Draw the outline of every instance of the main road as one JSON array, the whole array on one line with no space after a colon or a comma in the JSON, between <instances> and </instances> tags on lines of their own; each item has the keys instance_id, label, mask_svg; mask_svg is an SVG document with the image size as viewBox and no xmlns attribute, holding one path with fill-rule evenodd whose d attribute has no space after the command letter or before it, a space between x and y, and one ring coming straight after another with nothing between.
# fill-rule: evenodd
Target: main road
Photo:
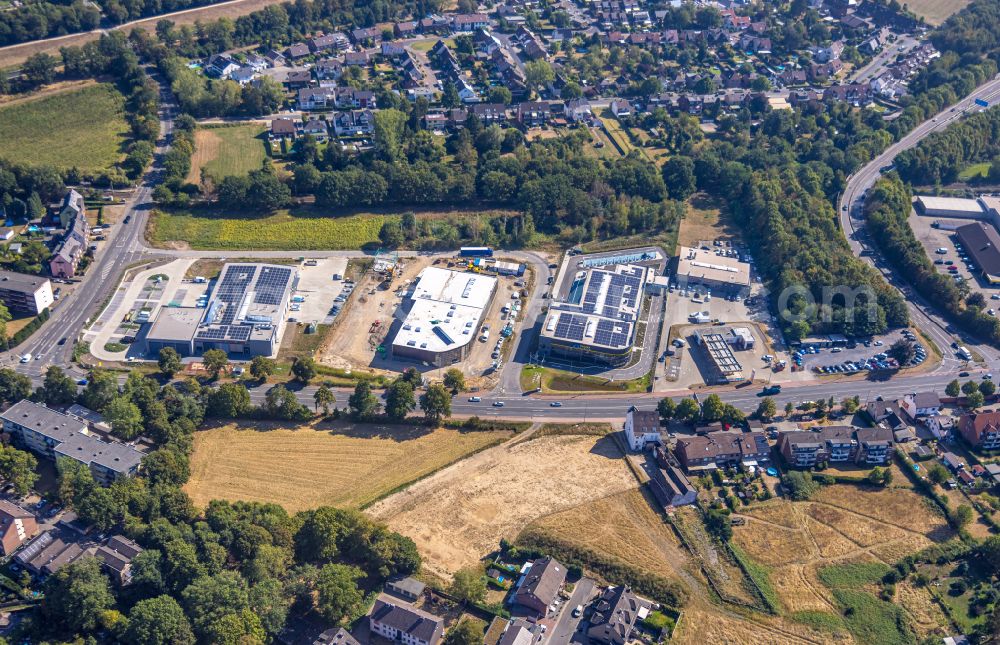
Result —
<instances>
[{"instance_id":1,"label":"main road","mask_svg":"<svg viewBox=\"0 0 1000 645\"><path fill-rule=\"evenodd\" d=\"M167 87L161 82L161 132L154 161L126 206L121 226L117 226L105 248L71 296L55 308L49 321L18 351L42 357L27 364L17 364L17 370L38 380L49 364L69 366L72 346L88 320L95 318L129 265L149 258L151 253L170 255L227 256L225 252L213 253L153 250L146 247L143 235L152 204L152 190L163 178L162 159L170 144L175 108ZM557 397L522 394L518 381L542 309L549 269L543 258L531 252L511 253L534 267L536 285L526 306L523 332L510 361L504 367L499 387L476 402L457 396L452 405L453 415L489 418L576 420L619 419L630 405L651 410L663 394L676 397L690 396L690 390L652 394L567 395ZM916 127L850 178L839 205L840 219L852 250L880 269L892 285L903 286L885 265L877 262L858 234L865 193L899 152L915 145L930 133L945 127L973 106L974 97L991 101L1000 96L1000 79L993 79L952 107ZM780 407L787 403L860 395L862 401L878 396L893 397L924 389L942 389L961 369L957 360L946 358L944 365L933 373L884 381L828 380L789 387L775 398ZM944 323L925 303L915 304L911 294L907 298L912 318L946 353L952 339ZM749 413L759 404L757 388L715 390L724 400ZM976 345L988 368L1000 370L1000 355L992 347ZM296 391L301 401L310 406L316 386L306 386ZM299 254L286 252L240 252L240 256L279 257ZM251 399L257 404L264 400L268 386L251 387ZM345 405L348 391L337 391L338 405ZM15 363L17 355L9 354L0 359ZM322 255L349 254L345 252L331 252Z\"/></svg>"}]
</instances>

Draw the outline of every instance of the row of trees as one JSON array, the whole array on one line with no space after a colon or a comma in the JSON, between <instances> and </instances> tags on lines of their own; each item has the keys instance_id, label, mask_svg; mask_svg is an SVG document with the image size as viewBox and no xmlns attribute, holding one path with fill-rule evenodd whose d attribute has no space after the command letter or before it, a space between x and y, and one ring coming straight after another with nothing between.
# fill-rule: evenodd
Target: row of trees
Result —
<instances>
[{"instance_id":1,"label":"row of trees","mask_svg":"<svg viewBox=\"0 0 1000 645\"><path fill-rule=\"evenodd\" d=\"M945 184L957 181L960 172L970 164L992 160L1000 154L1000 111L988 110L954 122L946 129L932 134L925 138L916 146L900 153L895 160L896 169L902 179L912 184L921 185Z\"/></svg>"},{"instance_id":2,"label":"row of trees","mask_svg":"<svg viewBox=\"0 0 1000 645\"><path fill-rule=\"evenodd\" d=\"M39 612L20 625L14 638L34 642L98 637L99 633L128 644L263 643L273 639L291 615L337 624L361 615L387 576L417 572L421 560L412 541L354 511L323 508L291 515L275 504L212 502L200 513L180 487L188 480L192 434L210 409L219 389L202 386L192 378L182 384L160 386L155 380L133 372L120 388L113 374L96 370L78 398L73 381L54 367L34 394L29 381L11 370L0 370L0 397L4 402L31 396L52 405L63 405L76 400L106 415L115 434L125 437L140 432L157 445L144 459L140 477L119 480L106 488L95 483L88 467L71 460L58 461L58 499L102 532L123 532L146 549L132 563L132 584L123 588L112 586L92 559L68 566L45 582ZM33 484L33 456L10 448L0 449L0 474L24 491ZM264 378L274 369L264 358L253 369ZM175 371L170 355L161 362L165 372ZM312 377L306 364L295 376L307 380Z\"/></svg>"}]
</instances>

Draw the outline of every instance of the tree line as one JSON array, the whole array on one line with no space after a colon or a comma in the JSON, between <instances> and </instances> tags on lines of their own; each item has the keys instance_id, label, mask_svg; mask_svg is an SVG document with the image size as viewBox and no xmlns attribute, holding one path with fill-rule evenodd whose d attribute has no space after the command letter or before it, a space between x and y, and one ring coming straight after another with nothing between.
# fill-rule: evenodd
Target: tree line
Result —
<instances>
[{"instance_id":1,"label":"tree line","mask_svg":"<svg viewBox=\"0 0 1000 645\"><path fill-rule=\"evenodd\" d=\"M44 383L33 393L29 380L10 369L0 370L0 398L7 403L29 397L58 407L77 401L104 414L120 438L147 437L156 447L144 457L140 476L120 480L107 487L98 486L87 467L72 460L59 460L57 499L102 533L119 532L137 541L145 550L132 562L132 583L125 587L110 584L93 558L69 565L42 583L43 600L11 637L30 642L108 639L128 644L261 643L272 641L291 616L341 625L363 614L387 576L417 572L421 560L413 542L355 511L322 507L292 515L276 504L212 501L205 510L196 509L181 486L189 479L193 432L212 411L213 399L222 388L207 387L194 380L164 385L133 371L122 387L112 372L93 371L85 389L77 396L75 382L55 367L48 371ZM0 451L0 473L22 491L34 484L34 456L9 447ZM171 359L161 366L168 374L175 367Z\"/></svg>"},{"instance_id":2,"label":"tree line","mask_svg":"<svg viewBox=\"0 0 1000 645\"><path fill-rule=\"evenodd\" d=\"M945 130L936 132L923 139L917 146L902 152L895 158L895 167L901 178L911 184L924 186L953 183L959 179L959 173L970 164L986 161L992 161L1000 155L1000 111L992 109L984 112L977 113L951 124Z\"/></svg>"}]
</instances>

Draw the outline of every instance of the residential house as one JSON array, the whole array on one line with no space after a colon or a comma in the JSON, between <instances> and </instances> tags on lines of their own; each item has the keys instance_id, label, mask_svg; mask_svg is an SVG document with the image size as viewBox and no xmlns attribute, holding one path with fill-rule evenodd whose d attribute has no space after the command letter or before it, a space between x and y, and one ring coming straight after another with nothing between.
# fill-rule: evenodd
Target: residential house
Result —
<instances>
[{"instance_id":1,"label":"residential house","mask_svg":"<svg viewBox=\"0 0 1000 645\"><path fill-rule=\"evenodd\" d=\"M329 132L327 120L318 118L310 118L302 125L301 132L303 136L310 136L317 141L322 143L327 141L329 137Z\"/></svg>"},{"instance_id":2,"label":"residential house","mask_svg":"<svg viewBox=\"0 0 1000 645\"><path fill-rule=\"evenodd\" d=\"M988 451L1000 449L1000 410L977 412L962 415L958 421L958 429L963 438L976 449Z\"/></svg>"},{"instance_id":3,"label":"residential house","mask_svg":"<svg viewBox=\"0 0 1000 645\"><path fill-rule=\"evenodd\" d=\"M393 42L383 42L380 47L381 55L386 58L393 59L399 58L407 55L407 50L405 46L401 44Z\"/></svg>"},{"instance_id":4,"label":"residential house","mask_svg":"<svg viewBox=\"0 0 1000 645\"><path fill-rule=\"evenodd\" d=\"M303 88L299 90L297 99L298 107L302 110L306 110L327 109L335 104L337 94L335 88Z\"/></svg>"},{"instance_id":5,"label":"residential house","mask_svg":"<svg viewBox=\"0 0 1000 645\"><path fill-rule=\"evenodd\" d=\"M7 500L0 500L0 550L3 556L9 556L37 534L39 530L37 520L34 514Z\"/></svg>"},{"instance_id":6,"label":"residential house","mask_svg":"<svg viewBox=\"0 0 1000 645\"><path fill-rule=\"evenodd\" d=\"M106 442L90 434L87 424L77 418L66 415L25 399L16 403L0 415L3 425L3 431L9 433L17 445L44 457L54 460L60 457L66 457L89 466L95 480L103 485L108 485L117 479L138 474L143 454L132 447L118 442Z\"/></svg>"},{"instance_id":7,"label":"residential house","mask_svg":"<svg viewBox=\"0 0 1000 645\"><path fill-rule=\"evenodd\" d=\"M587 635L591 643L602 643L608 645L624 645L630 642L632 633L639 618L640 611L643 607L643 603L631 591L627 586L608 587L592 605L593 611L589 621Z\"/></svg>"},{"instance_id":8,"label":"residential house","mask_svg":"<svg viewBox=\"0 0 1000 645\"><path fill-rule=\"evenodd\" d=\"M16 562L35 575L46 576L54 574L65 566L90 555L75 541L67 541L57 536L58 531L48 531L40 534L23 547L13 558Z\"/></svg>"},{"instance_id":9,"label":"residential house","mask_svg":"<svg viewBox=\"0 0 1000 645\"><path fill-rule=\"evenodd\" d=\"M612 101L611 100L610 109L616 118L623 118L632 116L633 112L632 105L626 100L616 99Z\"/></svg>"},{"instance_id":10,"label":"residential house","mask_svg":"<svg viewBox=\"0 0 1000 645\"><path fill-rule=\"evenodd\" d=\"M826 88L823 95L824 101L840 101L854 103L861 105L871 103L873 91L868 84L851 83L853 84L834 85Z\"/></svg>"},{"instance_id":11,"label":"residential house","mask_svg":"<svg viewBox=\"0 0 1000 645\"><path fill-rule=\"evenodd\" d=\"M627 412L623 428L627 443L633 451L642 451L651 445L660 446L664 443L661 434L661 423L658 412L654 410L648 411L640 411L633 405Z\"/></svg>"},{"instance_id":12,"label":"residential house","mask_svg":"<svg viewBox=\"0 0 1000 645\"><path fill-rule=\"evenodd\" d=\"M241 67L232 73L229 78L233 81L238 83L240 86L244 86L255 80L259 76L258 72L248 65L244 67Z\"/></svg>"},{"instance_id":13,"label":"residential house","mask_svg":"<svg viewBox=\"0 0 1000 645\"><path fill-rule=\"evenodd\" d=\"M69 229L73 223L81 217L85 217L86 208L83 196L75 190L71 189L64 198L59 209L57 216L59 228Z\"/></svg>"},{"instance_id":14,"label":"residential house","mask_svg":"<svg viewBox=\"0 0 1000 645\"><path fill-rule=\"evenodd\" d=\"M418 28L420 32L427 34L445 35L451 31L451 22L448 18L441 16L436 15L421 19L418 23Z\"/></svg>"},{"instance_id":15,"label":"residential house","mask_svg":"<svg viewBox=\"0 0 1000 645\"><path fill-rule=\"evenodd\" d=\"M808 72L809 78L814 82L825 82L833 77L843 68L843 64L838 59L824 63L813 62L809 65Z\"/></svg>"},{"instance_id":16,"label":"residential house","mask_svg":"<svg viewBox=\"0 0 1000 645\"><path fill-rule=\"evenodd\" d=\"M334 32L329 34L316 36L309 41L309 46L312 51L318 53L326 51L344 51L350 48L350 41L346 35L340 32Z\"/></svg>"},{"instance_id":17,"label":"residential house","mask_svg":"<svg viewBox=\"0 0 1000 645\"><path fill-rule=\"evenodd\" d=\"M497 641L497 645L532 645L535 640L535 635L532 630L530 624L520 618L512 621L506 621L506 625L504 630Z\"/></svg>"},{"instance_id":18,"label":"residential house","mask_svg":"<svg viewBox=\"0 0 1000 645\"><path fill-rule=\"evenodd\" d=\"M678 439L675 449L675 454L686 472L711 470L736 465L756 465L770 461L770 448L765 434L761 432L714 432L703 436L685 437Z\"/></svg>"},{"instance_id":19,"label":"residential house","mask_svg":"<svg viewBox=\"0 0 1000 645\"><path fill-rule=\"evenodd\" d=\"M492 34L488 28L475 29L473 36L473 47L475 52L481 56L488 57L492 55L494 51L503 48L503 44Z\"/></svg>"},{"instance_id":20,"label":"residential house","mask_svg":"<svg viewBox=\"0 0 1000 645\"><path fill-rule=\"evenodd\" d=\"M914 421L919 418L934 416L940 414L942 404L940 398L936 392L930 391L909 394L904 397L900 406L903 411Z\"/></svg>"},{"instance_id":21,"label":"residential house","mask_svg":"<svg viewBox=\"0 0 1000 645\"><path fill-rule=\"evenodd\" d=\"M744 33L739 40L738 48L742 51L753 53L770 53L772 46L771 39Z\"/></svg>"},{"instance_id":22,"label":"residential house","mask_svg":"<svg viewBox=\"0 0 1000 645\"><path fill-rule=\"evenodd\" d=\"M356 29L351 32L351 37L354 42L360 46L363 46L367 43L378 44L381 40L382 34L381 30L375 27L371 27L367 28L360 28Z\"/></svg>"},{"instance_id":23,"label":"residential house","mask_svg":"<svg viewBox=\"0 0 1000 645\"><path fill-rule=\"evenodd\" d=\"M273 142L283 139L294 139L297 133L296 128L296 120L285 117L281 117L272 120L270 125L269 140Z\"/></svg>"},{"instance_id":24,"label":"residential house","mask_svg":"<svg viewBox=\"0 0 1000 645\"><path fill-rule=\"evenodd\" d=\"M103 567L119 585L126 586L131 583L131 566L133 559L144 550L133 541L121 535L116 535L109 539L106 545L100 546L96 551L94 555L101 563Z\"/></svg>"},{"instance_id":25,"label":"residential house","mask_svg":"<svg viewBox=\"0 0 1000 645\"><path fill-rule=\"evenodd\" d=\"M361 90L353 88L338 88L336 92L336 98L335 103L338 108L347 109L351 108L356 109L361 108L372 109L376 107L376 101L374 92L367 90Z\"/></svg>"},{"instance_id":26,"label":"residential house","mask_svg":"<svg viewBox=\"0 0 1000 645\"><path fill-rule=\"evenodd\" d=\"M874 428L862 428L855 431L855 439L857 444L855 462L859 464L874 465L887 465L891 459L894 436L891 430L881 427Z\"/></svg>"},{"instance_id":27,"label":"residential house","mask_svg":"<svg viewBox=\"0 0 1000 645\"><path fill-rule=\"evenodd\" d=\"M374 113L370 110L352 110L337 113L333 118L333 124L334 132L337 137L348 137L369 135L373 133L374 129Z\"/></svg>"},{"instance_id":28,"label":"residential house","mask_svg":"<svg viewBox=\"0 0 1000 645\"><path fill-rule=\"evenodd\" d=\"M479 93L474 89L464 76L460 76L455 79L455 84L458 95L463 103L478 103L481 99Z\"/></svg>"},{"instance_id":29,"label":"residential house","mask_svg":"<svg viewBox=\"0 0 1000 645\"><path fill-rule=\"evenodd\" d=\"M956 426L956 419L950 415L944 414L940 414L935 416L927 417L922 420L925 426L937 439L943 439L951 435L952 431Z\"/></svg>"},{"instance_id":30,"label":"residential house","mask_svg":"<svg viewBox=\"0 0 1000 645\"><path fill-rule=\"evenodd\" d=\"M371 58L367 51L362 51L360 52L348 52L344 54L344 65L349 66L368 67L371 63Z\"/></svg>"},{"instance_id":31,"label":"residential house","mask_svg":"<svg viewBox=\"0 0 1000 645\"><path fill-rule=\"evenodd\" d=\"M650 487L654 495L664 508L675 507L694 503L697 498L697 491L677 465L676 459L663 447L655 448L657 468L650 473Z\"/></svg>"},{"instance_id":32,"label":"residential house","mask_svg":"<svg viewBox=\"0 0 1000 645\"><path fill-rule=\"evenodd\" d=\"M962 458L950 452L945 452L941 454L940 459L945 466L954 472L957 472L966 468L966 463Z\"/></svg>"},{"instance_id":33,"label":"residential house","mask_svg":"<svg viewBox=\"0 0 1000 645\"><path fill-rule=\"evenodd\" d=\"M590 122L593 118L593 113L589 101L585 99L576 99L565 102L565 115L568 120L574 122Z\"/></svg>"},{"instance_id":34,"label":"residential house","mask_svg":"<svg viewBox=\"0 0 1000 645\"><path fill-rule=\"evenodd\" d=\"M497 124L504 124L507 120L507 109L505 105L498 103L481 103L470 106L470 110L484 125Z\"/></svg>"},{"instance_id":35,"label":"residential house","mask_svg":"<svg viewBox=\"0 0 1000 645\"><path fill-rule=\"evenodd\" d=\"M390 597L382 595L376 601L369 615L369 625L372 632L393 641L398 640L408 645L434 645L441 642L444 630L443 619L404 603L398 603Z\"/></svg>"},{"instance_id":36,"label":"residential house","mask_svg":"<svg viewBox=\"0 0 1000 645\"><path fill-rule=\"evenodd\" d=\"M232 73L240 68L240 64L228 54L217 54L209 57L204 67L205 74L211 77L222 79L228 79Z\"/></svg>"},{"instance_id":37,"label":"residential house","mask_svg":"<svg viewBox=\"0 0 1000 645\"><path fill-rule=\"evenodd\" d=\"M395 22L394 29L394 33L395 37L400 39L409 38L416 36L418 29L418 23L414 21Z\"/></svg>"},{"instance_id":38,"label":"residential house","mask_svg":"<svg viewBox=\"0 0 1000 645\"><path fill-rule=\"evenodd\" d=\"M1000 464L994 463L985 464L986 478L994 485L1000 485Z\"/></svg>"},{"instance_id":39,"label":"residential house","mask_svg":"<svg viewBox=\"0 0 1000 645\"><path fill-rule=\"evenodd\" d=\"M899 429L907 427L907 423L904 421L899 404L894 401L887 401L880 397L866 403L865 412L873 424L882 425L893 430Z\"/></svg>"},{"instance_id":40,"label":"residential house","mask_svg":"<svg viewBox=\"0 0 1000 645\"><path fill-rule=\"evenodd\" d=\"M544 102L524 102L517 105L517 121L527 128L541 126L546 124L551 117L551 109L548 103Z\"/></svg>"},{"instance_id":41,"label":"residential house","mask_svg":"<svg viewBox=\"0 0 1000 645\"><path fill-rule=\"evenodd\" d=\"M313 69L317 79L321 81L336 81L340 79L343 73L344 63L338 59L325 59L316 63Z\"/></svg>"},{"instance_id":42,"label":"residential house","mask_svg":"<svg viewBox=\"0 0 1000 645\"><path fill-rule=\"evenodd\" d=\"M290 90L294 90L309 87L312 83L312 72L308 69L293 69L286 74L285 83Z\"/></svg>"},{"instance_id":43,"label":"residential house","mask_svg":"<svg viewBox=\"0 0 1000 645\"><path fill-rule=\"evenodd\" d=\"M480 13L473 13L471 14L457 14L452 17L451 22L452 31L457 33L472 32L489 26L489 19L488 15Z\"/></svg>"},{"instance_id":44,"label":"residential house","mask_svg":"<svg viewBox=\"0 0 1000 645\"><path fill-rule=\"evenodd\" d=\"M299 42L300 43L294 43L285 50L285 56L290 59L295 60L303 58L310 55L311 51L307 44Z\"/></svg>"},{"instance_id":45,"label":"residential house","mask_svg":"<svg viewBox=\"0 0 1000 645\"><path fill-rule=\"evenodd\" d=\"M535 560L520 580L512 598L513 602L522 606L532 609L541 616L545 616L550 605L555 601L565 581L566 575L566 567L551 557L544 557Z\"/></svg>"},{"instance_id":46,"label":"residential house","mask_svg":"<svg viewBox=\"0 0 1000 645\"><path fill-rule=\"evenodd\" d=\"M64 239L58 246L54 255L49 261L49 270L52 276L56 278L66 279L75 275L78 264L85 252L85 246L75 239Z\"/></svg>"},{"instance_id":47,"label":"residential house","mask_svg":"<svg viewBox=\"0 0 1000 645\"><path fill-rule=\"evenodd\" d=\"M264 56L265 59L270 67L281 67L286 65L287 61L284 55L280 52L274 49L270 49Z\"/></svg>"}]
</instances>

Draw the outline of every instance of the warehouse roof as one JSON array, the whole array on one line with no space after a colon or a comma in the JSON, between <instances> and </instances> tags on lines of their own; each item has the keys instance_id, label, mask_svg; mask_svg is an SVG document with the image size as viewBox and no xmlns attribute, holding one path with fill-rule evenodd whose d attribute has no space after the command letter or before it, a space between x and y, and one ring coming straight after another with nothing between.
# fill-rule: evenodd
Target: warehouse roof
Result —
<instances>
[{"instance_id":1,"label":"warehouse roof","mask_svg":"<svg viewBox=\"0 0 1000 645\"><path fill-rule=\"evenodd\" d=\"M982 215L984 211L983 207L980 202L974 199L928 196L920 196L915 199L924 211L949 211L959 213L966 213L970 216Z\"/></svg>"},{"instance_id":2,"label":"warehouse roof","mask_svg":"<svg viewBox=\"0 0 1000 645\"><path fill-rule=\"evenodd\" d=\"M975 222L956 228L956 234L965 249L970 255L978 269L987 275L1000 276L1000 235L994 227L980 222Z\"/></svg>"},{"instance_id":3,"label":"warehouse roof","mask_svg":"<svg viewBox=\"0 0 1000 645\"><path fill-rule=\"evenodd\" d=\"M679 255L677 274L730 285L748 287L750 283L750 265L736 258L719 255L709 250L681 247Z\"/></svg>"}]
</instances>

